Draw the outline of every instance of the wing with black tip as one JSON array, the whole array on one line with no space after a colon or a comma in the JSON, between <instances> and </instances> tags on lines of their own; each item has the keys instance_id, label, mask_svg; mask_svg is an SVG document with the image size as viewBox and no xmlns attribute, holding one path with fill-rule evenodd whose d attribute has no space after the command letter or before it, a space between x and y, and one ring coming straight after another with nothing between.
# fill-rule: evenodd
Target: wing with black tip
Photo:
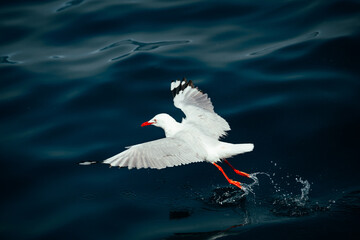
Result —
<instances>
[{"instance_id":1,"label":"wing with black tip","mask_svg":"<svg viewBox=\"0 0 360 240\"><path fill-rule=\"evenodd\" d=\"M186 116L185 121L191 122L194 126L195 125L205 133L217 139L221 137L226 136L226 131L230 131L230 126L224 119L214 112L214 108L210 99L207 94L204 93L194 86L193 81L181 80L176 80L171 83L171 91L173 95L174 105L178 108L182 110Z\"/></svg>"}]
</instances>

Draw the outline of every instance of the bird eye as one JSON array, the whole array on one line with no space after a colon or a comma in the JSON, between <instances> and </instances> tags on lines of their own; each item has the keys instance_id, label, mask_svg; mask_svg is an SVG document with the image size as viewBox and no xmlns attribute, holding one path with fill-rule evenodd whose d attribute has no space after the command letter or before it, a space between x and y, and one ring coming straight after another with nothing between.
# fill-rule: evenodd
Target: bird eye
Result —
<instances>
[{"instance_id":1,"label":"bird eye","mask_svg":"<svg viewBox=\"0 0 360 240\"><path fill-rule=\"evenodd\" d=\"M154 122L157 122L156 118L155 120L154 118Z\"/></svg>"}]
</instances>

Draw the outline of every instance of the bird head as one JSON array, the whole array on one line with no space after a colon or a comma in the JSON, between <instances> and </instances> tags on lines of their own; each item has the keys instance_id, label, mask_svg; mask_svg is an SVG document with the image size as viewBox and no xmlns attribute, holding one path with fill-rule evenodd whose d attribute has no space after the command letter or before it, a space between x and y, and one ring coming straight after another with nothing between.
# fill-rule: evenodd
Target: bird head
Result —
<instances>
[{"instance_id":1,"label":"bird head","mask_svg":"<svg viewBox=\"0 0 360 240\"><path fill-rule=\"evenodd\" d=\"M164 113L160 113L162 114L158 114L155 116L150 120L141 124L141 128L142 127L150 125L153 125L159 127L163 127L173 121L175 120L169 115Z\"/></svg>"}]
</instances>

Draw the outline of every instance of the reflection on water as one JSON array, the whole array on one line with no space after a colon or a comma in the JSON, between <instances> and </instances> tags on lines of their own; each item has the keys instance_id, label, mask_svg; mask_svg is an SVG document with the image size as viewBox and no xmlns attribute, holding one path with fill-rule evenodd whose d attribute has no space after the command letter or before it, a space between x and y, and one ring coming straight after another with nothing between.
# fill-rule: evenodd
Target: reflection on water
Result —
<instances>
[{"instance_id":1,"label":"reflection on water","mask_svg":"<svg viewBox=\"0 0 360 240\"><path fill-rule=\"evenodd\" d=\"M242 224L234 225L230 227L223 230L218 230L207 232L202 232L182 233L174 233L174 235L167 238L165 238L169 240L186 239L206 239L210 240L215 239L219 239L228 236L237 235L237 233L232 232L234 229L245 226L248 223L246 223Z\"/></svg>"}]
</instances>

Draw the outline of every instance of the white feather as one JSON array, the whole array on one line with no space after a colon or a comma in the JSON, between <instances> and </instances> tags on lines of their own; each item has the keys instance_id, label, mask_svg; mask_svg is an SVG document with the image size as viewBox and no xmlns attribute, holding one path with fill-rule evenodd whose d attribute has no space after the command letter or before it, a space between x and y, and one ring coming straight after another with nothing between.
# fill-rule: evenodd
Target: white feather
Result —
<instances>
[{"instance_id":1,"label":"white feather","mask_svg":"<svg viewBox=\"0 0 360 240\"><path fill-rule=\"evenodd\" d=\"M111 166L128 167L129 169L134 168L140 169L141 168L152 168L161 169L167 167L171 167L180 165L187 164L194 162L202 162L203 159L195 156L197 155L189 144L179 139L171 138L164 138L161 139L132 146L128 149L104 161L104 163L110 164Z\"/></svg>"},{"instance_id":2,"label":"white feather","mask_svg":"<svg viewBox=\"0 0 360 240\"><path fill-rule=\"evenodd\" d=\"M214 108L209 97L205 94L202 93L197 89L189 86L175 96L174 101L174 106L182 110L186 116L185 122L191 123L198 128L202 129L204 133L213 137L218 138L226 136L226 131L230 131L230 126L224 119L214 112Z\"/></svg>"}]
</instances>

